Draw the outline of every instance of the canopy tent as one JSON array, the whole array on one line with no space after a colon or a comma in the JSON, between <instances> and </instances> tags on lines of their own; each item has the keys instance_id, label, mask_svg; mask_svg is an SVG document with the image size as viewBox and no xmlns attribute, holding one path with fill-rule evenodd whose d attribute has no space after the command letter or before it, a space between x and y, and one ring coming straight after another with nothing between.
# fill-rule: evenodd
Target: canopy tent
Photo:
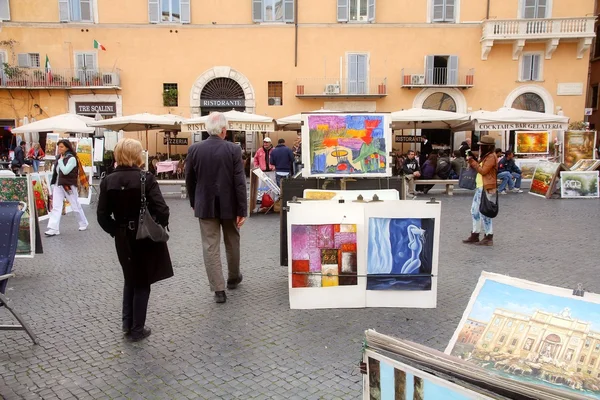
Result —
<instances>
[{"instance_id":1,"label":"canopy tent","mask_svg":"<svg viewBox=\"0 0 600 400\"><path fill-rule=\"evenodd\" d=\"M437 110L417 108L411 108L411 109L392 112L391 117L393 129L452 129L459 125L469 121L469 115L460 113Z\"/></svg>"},{"instance_id":2,"label":"canopy tent","mask_svg":"<svg viewBox=\"0 0 600 400\"><path fill-rule=\"evenodd\" d=\"M232 110L224 113L225 116L228 122L228 130L237 131L273 132L275 131L275 125L272 118L254 114ZM181 130L185 132L190 132L205 131L205 123L209 116L205 116L189 119L182 122Z\"/></svg>"},{"instance_id":3,"label":"canopy tent","mask_svg":"<svg viewBox=\"0 0 600 400\"><path fill-rule=\"evenodd\" d=\"M95 119L75 114L67 113L26 124L17 128L12 128L12 133L17 134L32 132L38 133L42 132L81 133L94 133L95 129L89 126Z\"/></svg>"},{"instance_id":4,"label":"canopy tent","mask_svg":"<svg viewBox=\"0 0 600 400\"><path fill-rule=\"evenodd\" d=\"M499 131L522 130L568 130L569 118L564 116L530 111L510 108L501 108L496 111L488 111L482 110L471 113L471 120L454 128L455 131Z\"/></svg>"},{"instance_id":5,"label":"canopy tent","mask_svg":"<svg viewBox=\"0 0 600 400\"><path fill-rule=\"evenodd\" d=\"M158 115L147 113L130 115L112 118L99 121L92 121L89 126L109 129L117 131L121 130L126 131L146 131L146 151L148 148L148 130L165 129L174 131L179 130L179 125L182 121L183 117L170 114L162 115Z\"/></svg>"},{"instance_id":6,"label":"canopy tent","mask_svg":"<svg viewBox=\"0 0 600 400\"><path fill-rule=\"evenodd\" d=\"M286 129L295 130L299 130L301 126L302 118L302 113L298 113L300 114L296 114L281 118L276 120L277 125L281 127L285 127ZM340 111L329 110L323 109L318 110L310 111L310 113L340 113Z\"/></svg>"}]
</instances>

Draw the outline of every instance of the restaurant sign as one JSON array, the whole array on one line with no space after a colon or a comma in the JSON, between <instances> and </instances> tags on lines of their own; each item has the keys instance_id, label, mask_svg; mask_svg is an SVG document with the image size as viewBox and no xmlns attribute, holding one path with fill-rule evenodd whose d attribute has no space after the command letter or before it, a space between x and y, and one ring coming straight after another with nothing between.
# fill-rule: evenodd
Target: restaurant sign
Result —
<instances>
[{"instance_id":1,"label":"restaurant sign","mask_svg":"<svg viewBox=\"0 0 600 400\"><path fill-rule=\"evenodd\" d=\"M76 102L75 104L76 114L96 114L97 111L102 115L116 115L116 102Z\"/></svg>"},{"instance_id":2,"label":"restaurant sign","mask_svg":"<svg viewBox=\"0 0 600 400\"><path fill-rule=\"evenodd\" d=\"M200 103L201 107L212 108L235 107L245 107L245 99L201 99Z\"/></svg>"},{"instance_id":3,"label":"restaurant sign","mask_svg":"<svg viewBox=\"0 0 600 400\"><path fill-rule=\"evenodd\" d=\"M395 142L398 143L421 143L422 141L422 136L404 136L396 135L395 138Z\"/></svg>"},{"instance_id":4,"label":"restaurant sign","mask_svg":"<svg viewBox=\"0 0 600 400\"><path fill-rule=\"evenodd\" d=\"M275 132L275 126L273 122L264 123L246 122L238 122L228 121L228 130L237 131L246 131L269 132ZM182 124L182 131L186 132L190 132L205 131L205 123L191 123L189 124Z\"/></svg>"},{"instance_id":5,"label":"restaurant sign","mask_svg":"<svg viewBox=\"0 0 600 400\"><path fill-rule=\"evenodd\" d=\"M475 123L475 130L480 131L492 131L515 130L568 130L568 123Z\"/></svg>"},{"instance_id":6,"label":"restaurant sign","mask_svg":"<svg viewBox=\"0 0 600 400\"><path fill-rule=\"evenodd\" d=\"M172 137L170 138L169 139L169 144L172 145L188 145L188 138L178 138ZM167 143L167 137L164 137L163 140L163 144L166 145Z\"/></svg>"}]
</instances>

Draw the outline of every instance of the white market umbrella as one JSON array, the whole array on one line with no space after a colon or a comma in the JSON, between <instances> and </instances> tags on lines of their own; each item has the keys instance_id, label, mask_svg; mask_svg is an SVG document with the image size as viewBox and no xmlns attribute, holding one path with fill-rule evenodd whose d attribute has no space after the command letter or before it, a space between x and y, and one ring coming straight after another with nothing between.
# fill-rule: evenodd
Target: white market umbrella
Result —
<instances>
[{"instance_id":1,"label":"white market umbrella","mask_svg":"<svg viewBox=\"0 0 600 400\"><path fill-rule=\"evenodd\" d=\"M223 113L229 125L228 130L264 131L274 131L274 127L273 118L265 116L233 110ZM207 114L206 116L198 117L185 120L182 124L186 126L185 130L190 131L205 130L204 125L209 116ZM191 127L190 125L196 125Z\"/></svg>"},{"instance_id":2,"label":"white market umbrella","mask_svg":"<svg viewBox=\"0 0 600 400\"><path fill-rule=\"evenodd\" d=\"M281 118L276 120L277 125L288 128L299 129L301 125L302 117L302 113L298 113L300 114L296 114ZM310 113L339 113L340 111L329 110L325 109L320 109L318 110L310 111Z\"/></svg>"},{"instance_id":3,"label":"white market umbrella","mask_svg":"<svg viewBox=\"0 0 600 400\"><path fill-rule=\"evenodd\" d=\"M391 116L393 129L452 129L457 126L468 121L471 117L467 114L438 110L415 108L393 112L392 111Z\"/></svg>"},{"instance_id":4,"label":"white market umbrella","mask_svg":"<svg viewBox=\"0 0 600 400\"><path fill-rule=\"evenodd\" d=\"M89 126L95 119L75 114L66 113L27 124L17 128L12 129L13 133L17 134L29 132L35 133L44 132L82 133L93 133L94 129Z\"/></svg>"},{"instance_id":5,"label":"white market umbrella","mask_svg":"<svg viewBox=\"0 0 600 400\"><path fill-rule=\"evenodd\" d=\"M478 130L478 124L496 124L500 125L513 124L560 124L563 130L568 129L569 117L558 115L511 108L501 108L496 111L488 111L482 110L476 111L471 114L471 121L465 124L460 125L457 130ZM505 130L502 126L499 130ZM492 129L482 129L485 130L494 130Z\"/></svg>"}]
</instances>

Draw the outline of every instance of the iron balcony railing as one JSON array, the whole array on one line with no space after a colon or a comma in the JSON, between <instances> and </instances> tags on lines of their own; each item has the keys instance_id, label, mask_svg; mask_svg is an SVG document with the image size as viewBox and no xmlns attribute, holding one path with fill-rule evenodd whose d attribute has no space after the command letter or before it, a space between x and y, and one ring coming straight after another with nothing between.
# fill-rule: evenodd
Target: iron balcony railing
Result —
<instances>
[{"instance_id":1,"label":"iron balcony railing","mask_svg":"<svg viewBox=\"0 0 600 400\"><path fill-rule=\"evenodd\" d=\"M296 80L296 97L383 97L387 95L387 78L369 77L363 80L343 79L333 77L329 78L301 78Z\"/></svg>"},{"instance_id":2,"label":"iron balcony railing","mask_svg":"<svg viewBox=\"0 0 600 400\"><path fill-rule=\"evenodd\" d=\"M452 69L441 67L437 67L421 71L401 69L401 77L402 87L444 87L465 88L469 88L474 86L475 69Z\"/></svg>"},{"instance_id":3,"label":"iron balcony railing","mask_svg":"<svg viewBox=\"0 0 600 400\"><path fill-rule=\"evenodd\" d=\"M36 88L40 89L49 88L120 88L120 75L118 70L84 69L53 69L49 72L43 68L29 68L13 67L6 64L0 72L0 87L11 88Z\"/></svg>"}]
</instances>

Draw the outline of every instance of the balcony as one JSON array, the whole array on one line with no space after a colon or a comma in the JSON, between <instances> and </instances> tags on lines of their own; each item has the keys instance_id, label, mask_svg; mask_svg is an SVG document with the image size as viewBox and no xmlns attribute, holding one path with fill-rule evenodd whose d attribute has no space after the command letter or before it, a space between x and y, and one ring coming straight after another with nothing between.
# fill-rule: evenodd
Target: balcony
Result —
<instances>
[{"instance_id":1,"label":"balcony","mask_svg":"<svg viewBox=\"0 0 600 400\"><path fill-rule=\"evenodd\" d=\"M4 69L0 71L0 88L17 89L120 89L120 75L118 70L93 70L71 69L52 69L52 73L47 73L44 68L22 68L5 65Z\"/></svg>"},{"instance_id":2,"label":"balcony","mask_svg":"<svg viewBox=\"0 0 600 400\"><path fill-rule=\"evenodd\" d=\"M526 41L546 42L546 59L550 59L560 41L578 42L577 58L581 59L590 46L595 35L594 27L595 17L582 17L578 18L523 19L505 20L488 20L483 22L482 49L481 59L486 60L495 42L513 43L513 59L518 60Z\"/></svg>"},{"instance_id":3,"label":"balcony","mask_svg":"<svg viewBox=\"0 0 600 400\"><path fill-rule=\"evenodd\" d=\"M296 86L297 90L296 95L297 98L347 98L382 98L387 96L387 78L380 78L370 77L365 81L347 80L349 79L341 80L334 77L332 78L302 78L296 80Z\"/></svg>"},{"instance_id":4,"label":"balcony","mask_svg":"<svg viewBox=\"0 0 600 400\"><path fill-rule=\"evenodd\" d=\"M409 71L402 69L401 86L404 88L460 88L464 89L474 87L474 69L456 70L451 70L448 68L436 67L430 69L426 72L420 71Z\"/></svg>"}]
</instances>

